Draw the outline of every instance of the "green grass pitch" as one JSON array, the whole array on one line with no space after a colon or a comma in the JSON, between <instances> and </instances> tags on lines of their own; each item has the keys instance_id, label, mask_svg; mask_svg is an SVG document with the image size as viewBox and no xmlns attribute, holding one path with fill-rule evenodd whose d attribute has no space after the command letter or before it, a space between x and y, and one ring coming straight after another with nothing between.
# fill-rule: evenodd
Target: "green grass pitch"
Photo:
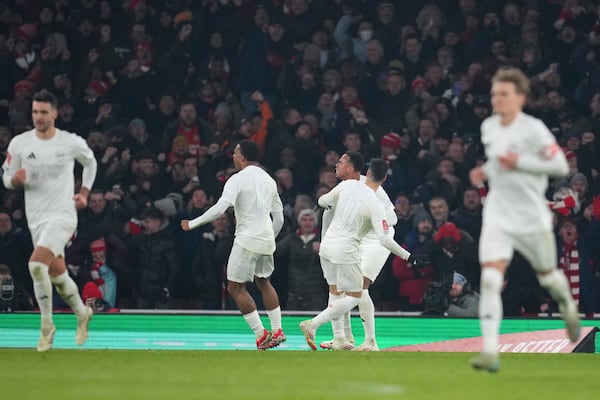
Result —
<instances>
[{"instance_id":1,"label":"green grass pitch","mask_svg":"<svg viewBox=\"0 0 600 400\"><path fill-rule=\"evenodd\" d=\"M472 353L409 353L387 352L371 353L291 351L182 351L54 350L41 354L32 349L0 349L0 398L9 400L36 399L44 400L61 399L101 400L134 399L152 400L189 399L259 399L263 400L320 399L413 399L417 400L470 399L484 400L505 399L518 400L595 399L600 391L600 365L597 354L502 354L502 370L495 374L473 370L467 365Z\"/></svg>"}]
</instances>

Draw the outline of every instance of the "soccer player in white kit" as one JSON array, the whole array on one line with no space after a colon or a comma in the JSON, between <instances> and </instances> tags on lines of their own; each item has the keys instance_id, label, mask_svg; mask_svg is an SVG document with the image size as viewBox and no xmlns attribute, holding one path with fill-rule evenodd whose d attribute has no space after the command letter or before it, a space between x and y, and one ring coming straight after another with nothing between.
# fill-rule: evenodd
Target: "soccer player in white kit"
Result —
<instances>
[{"instance_id":1,"label":"soccer player in white kit","mask_svg":"<svg viewBox=\"0 0 600 400\"><path fill-rule=\"evenodd\" d=\"M483 211L483 221L479 247L479 257L482 268L479 312L483 343L481 354L471 361L472 367L493 372L499 370L498 343L500 322L502 318L501 292L505 272L515 250L519 251L532 266L538 277L541 286L547 289L557 302L566 325L569 339L574 343L578 338L580 325L576 306L569 292L569 285L563 273L557 269L556 243L552 230L552 216L545 197L549 177L561 177L567 175L569 168L564 154L543 122L522 112L529 89L529 79L517 68L506 68L498 71L492 79L491 99L495 114L484 121L481 128L482 140L488 161L482 166L471 170L470 180L476 187L487 179L490 188Z\"/></svg>"},{"instance_id":2,"label":"soccer player in white kit","mask_svg":"<svg viewBox=\"0 0 600 400\"><path fill-rule=\"evenodd\" d=\"M349 312L344 315L342 320L333 320L334 331L341 331L335 328L335 324L344 323L344 337L336 337L332 340L322 342L319 346L323 349L367 351L378 351L375 335L375 308L368 289L378 276L391 252L379 243L376 233L372 230L362 238L359 250L361 259L360 264L363 275L363 286L362 295L358 307L365 335L363 344L354 348L354 339L352 333ZM366 176L362 175L360 170L355 170L353 164L345 161L349 155L342 155L336 166L336 176L343 181L351 179L366 183ZM392 238L394 235L393 227L398 222L394 206L381 185L375 192L377 198L383 206ZM330 285L329 298L329 304L342 297L343 293L333 291L334 285ZM334 212L328 209L327 213Z\"/></svg>"},{"instance_id":3,"label":"soccer player in white kit","mask_svg":"<svg viewBox=\"0 0 600 400\"><path fill-rule=\"evenodd\" d=\"M283 208L274 179L257 164L260 156L260 150L257 144L249 140L243 140L235 147L233 158L235 168L240 171L233 175L226 181L221 198L202 215L192 220L181 220L181 228L186 231L208 223L222 215L228 208L233 206L236 220L236 226L234 243L227 265L228 290L256 337L257 350L263 350L275 347L284 342L286 338L281 326L281 312L278 296L269 279L274 270L273 254L275 250L275 239L283 225ZM246 283L254 281L261 293L271 324L271 332L264 328L257 310L256 304L246 289Z\"/></svg>"},{"instance_id":4,"label":"soccer player in white kit","mask_svg":"<svg viewBox=\"0 0 600 400\"><path fill-rule=\"evenodd\" d=\"M78 345L82 345L88 337L88 325L93 313L92 309L84 305L80 297L77 285L68 275L64 258L64 247L76 229L77 221L76 209L87 207L87 197L95 178L97 166L93 153L84 139L72 133L57 129L54 124L57 114L57 101L55 96L46 89L34 94L32 106L32 118L35 129L23 133L14 137L9 144L7 157L3 167L3 183L9 189L23 187L25 196L25 210L29 229L33 239L34 249L28 264L33 283L35 296L41 312L41 332L37 349L41 352L51 349L55 332L52 316L52 283L56 288L58 293L76 314L78 321L75 339ZM82 186L79 193L75 194L73 169L75 160L83 165Z\"/></svg>"},{"instance_id":5,"label":"soccer player in white kit","mask_svg":"<svg viewBox=\"0 0 600 400\"><path fill-rule=\"evenodd\" d=\"M386 218L384 207L374 194L386 177L387 167L382 159L373 159L368 170L366 184L350 178L340 183L328 193L318 199L319 205L324 208L333 207L334 213L320 248L321 263L326 280L336 293L344 292L345 296L334 300L329 307L312 319L301 322L300 327L310 348L316 351L315 336L317 328L327 322L341 318L347 312L359 304L363 288L363 273L360 266L360 256L359 247L363 238L369 231L374 230L381 244L393 253L406 260L410 260L410 254L393 240ZM339 160L342 164L351 162L354 169L360 171L365 162L360 153L347 153ZM344 337L343 324L334 324L334 338Z\"/></svg>"}]
</instances>

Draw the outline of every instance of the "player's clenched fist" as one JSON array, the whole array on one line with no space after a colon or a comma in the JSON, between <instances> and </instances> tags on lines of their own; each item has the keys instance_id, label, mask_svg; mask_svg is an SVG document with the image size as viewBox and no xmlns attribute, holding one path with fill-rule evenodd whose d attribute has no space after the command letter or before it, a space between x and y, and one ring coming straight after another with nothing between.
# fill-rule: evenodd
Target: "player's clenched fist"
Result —
<instances>
[{"instance_id":1,"label":"player's clenched fist","mask_svg":"<svg viewBox=\"0 0 600 400\"><path fill-rule=\"evenodd\" d=\"M87 207L87 197L79 193L75 195L74 196L73 198L75 202L76 209L82 209Z\"/></svg>"},{"instance_id":2,"label":"player's clenched fist","mask_svg":"<svg viewBox=\"0 0 600 400\"><path fill-rule=\"evenodd\" d=\"M482 185L486 178L485 173L482 167L476 167L470 171L469 177L472 185L477 186Z\"/></svg>"},{"instance_id":3,"label":"player's clenched fist","mask_svg":"<svg viewBox=\"0 0 600 400\"><path fill-rule=\"evenodd\" d=\"M12 178L11 182L15 187L17 186L21 186L25 183L26 177L26 172L24 168L22 168L17 170Z\"/></svg>"},{"instance_id":4,"label":"player's clenched fist","mask_svg":"<svg viewBox=\"0 0 600 400\"><path fill-rule=\"evenodd\" d=\"M189 231L191 229L189 225L189 220L182 220L180 226L181 224L181 228L185 231Z\"/></svg>"}]
</instances>

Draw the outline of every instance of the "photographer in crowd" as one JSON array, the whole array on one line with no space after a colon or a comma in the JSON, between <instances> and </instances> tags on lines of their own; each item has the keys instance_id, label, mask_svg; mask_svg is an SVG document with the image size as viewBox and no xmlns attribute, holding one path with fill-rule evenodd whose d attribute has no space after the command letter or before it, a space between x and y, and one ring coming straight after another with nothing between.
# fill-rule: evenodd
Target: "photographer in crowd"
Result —
<instances>
[{"instance_id":1,"label":"photographer in crowd","mask_svg":"<svg viewBox=\"0 0 600 400\"><path fill-rule=\"evenodd\" d=\"M26 292L22 283L13 279L11 270L6 264L0 264L0 312L29 311L33 310L33 301L31 295Z\"/></svg>"},{"instance_id":2,"label":"photographer in crowd","mask_svg":"<svg viewBox=\"0 0 600 400\"><path fill-rule=\"evenodd\" d=\"M462 274L454 272L453 277L453 282L449 292L448 301L449 305L445 315L452 317L478 317L479 294L471 289L470 285L465 277Z\"/></svg>"}]
</instances>

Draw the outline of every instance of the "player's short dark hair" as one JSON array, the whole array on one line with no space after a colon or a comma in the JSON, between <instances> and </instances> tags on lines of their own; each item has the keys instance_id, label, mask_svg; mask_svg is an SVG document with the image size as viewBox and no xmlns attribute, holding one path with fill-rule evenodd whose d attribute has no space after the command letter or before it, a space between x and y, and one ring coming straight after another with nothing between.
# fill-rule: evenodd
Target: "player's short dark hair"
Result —
<instances>
[{"instance_id":1,"label":"player's short dark hair","mask_svg":"<svg viewBox=\"0 0 600 400\"><path fill-rule=\"evenodd\" d=\"M58 101L55 95L51 92L46 89L42 89L42 90L34 94L33 99L34 102L39 102L48 103L50 104L52 108L56 109L58 105Z\"/></svg>"},{"instance_id":2,"label":"player's short dark hair","mask_svg":"<svg viewBox=\"0 0 600 400\"><path fill-rule=\"evenodd\" d=\"M103 196L104 196L104 191L102 189L94 188L89 193L89 195L95 195L99 194Z\"/></svg>"},{"instance_id":3,"label":"player's short dark hair","mask_svg":"<svg viewBox=\"0 0 600 400\"><path fill-rule=\"evenodd\" d=\"M354 170L358 172L360 172L364 169L365 165L365 161L364 157L361 153L353 151L348 151L344 153L348 156L350 164L352 164Z\"/></svg>"},{"instance_id":4,"label":"player's short dark hair","mask_svg":"<svg viewBox=\"0 0 600 400\"><path fill-rule=\"evenodd\" d=\"M165 217L164 213L162 211L157 208L153 207L148 207L150 208L147 208L143 211L142 212L140 216L142 220L147 219L152 219L157 220L164 221Z\"/></svg>"},{"instance_id":5,"label":"player's short dark hair","mask_svg":"<svg viewBox=\"0 0 600 400\"><path fill-rule=\"evenodd\" d=\"M517 92L526 96L529 94L530 88L530 83L529 79L524 72L517 68L511 67L499 68L492 78L492 83L500 82L504 82L513 83Z\"/></svg>"},{"instance_id":6,"label":"player's short dark hair","mask_svg":"<svg viewBox=\"0 0 600 400\"><path fill-rule=\"evenodd\" d=\"M240 152L248 162L255 162L259 161L260 155L260 149L257 143L250 140L243 140L238 143Z\"/></svg>"},{"instance_id":7,"label":"player's short dark hair","mask_svg":"<svg viewBox=\"0 0 600 400\"><path fill-rule=\"evenodd\" d=\"M370 176L372 180L379 183L383 181L387 174L388 167L386 163L383 159L379 158L372 158L369 165Z\"/></svg>"}]
</instances>

